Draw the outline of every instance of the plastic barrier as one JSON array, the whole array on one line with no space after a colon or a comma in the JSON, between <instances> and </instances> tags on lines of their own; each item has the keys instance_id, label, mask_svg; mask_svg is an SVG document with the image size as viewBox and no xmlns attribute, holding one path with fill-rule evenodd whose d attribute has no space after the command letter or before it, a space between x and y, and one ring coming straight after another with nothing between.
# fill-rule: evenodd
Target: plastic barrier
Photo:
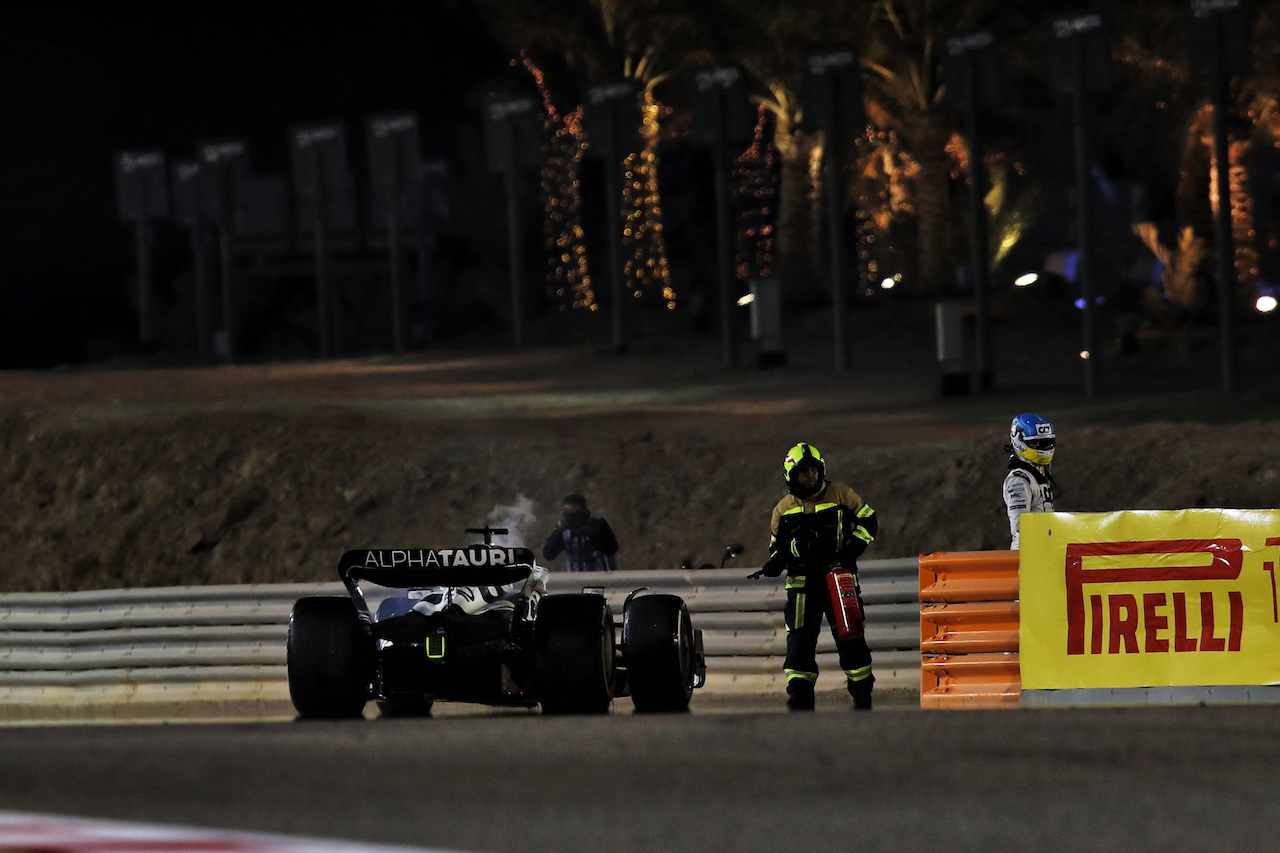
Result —
<instances>
[{"instance_id":1,"label":"plastic barrier","mask_svg":"<svg viewBox=\"0 0 1280 853\"><path fill-rule=\"evenodd\" d=\"M212 716L222 716L227 706L238 706L247 714L290 715L285 666L287 626L292 603L306 595L346 594L340 583L328 583L163 588L63 593L15 593L0 595L0 719L76 719L114 707L126 707L122 714L136 715L140 706L168 710L206 704ZM601 586L619 619L626 595L637 588L683 596L703 637L708 660L707 694L781 694L785 686L782 671L785 642L783 578L747 580L751 567L691 571L667 570L572 574L554 571L548 581L551 593ZM867 561L859 568L867 619L866 636L873 651L878 688L916 689L920 682L918 571L916 559ZM819 644L820 690L843 691L832 638L825 630Z\"/></svg>"},{"instance_id":2,"label":"plastic barrier","mask_svg":"<svg viewBox=\"0 0 1280 853\"><path fill-rule=\"evenodd\" d=\"M975 551L971 552L943 552L920 556L919 562L919 596L922 603L931 602L1015 601L1018 597L1018 577L1019 551Z\"/></svg>"},{"instance_id":3,"label":"plastic barrier","mask_svg":"<svg viewBox=\"0 0 1280 853\"><path fill-rule=\"evenodd\" d=\"M1021 703L1018 634L1019 627L1018 578L1019 553L1015 551L941 552L919 557L919 573L921 673L921 707L928 709L1019 707Z\"/></svg>"},{"instance_id":4,"label":"plastic barrier","mask_svg":"<svg viewBox=\"0 0 1280 853\"><path fill-rule=\"evenodd\" d=\"M1018 649L1019 631L1019 607L1017 602L973 602L922 605L920 613L920 641L922 654L969 654L1013 651Z\"/></svg>"}]
</instances>

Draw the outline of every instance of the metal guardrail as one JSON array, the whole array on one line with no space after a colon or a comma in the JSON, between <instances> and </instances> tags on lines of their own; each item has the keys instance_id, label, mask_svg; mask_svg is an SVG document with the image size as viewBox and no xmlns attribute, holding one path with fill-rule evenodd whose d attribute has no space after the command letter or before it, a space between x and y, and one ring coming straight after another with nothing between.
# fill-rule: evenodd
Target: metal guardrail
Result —
<instances>
[{"instance_id":1,"label":"metal guardrail","mask_svg":"<svg viewBox=\"0 0 1280 853\"><path fill-rule=\"evenodd\" d=\"M285 651L289 613L298 597L346 593L340 582L329 583L187 587L58 593L13 593L0 595L0 707L25 704L161 701L237 701L246 699L287 703ZM748 580L749 567L690 571L668 570L568 574L553 571L547 584L551 593L601 586L619 618L625 597L636 588L682 596L703 636L708 659L708 693L781 692L785 633L782 612L785 595L781 578ZM880 686L918 689L920 675L918 574L917 559L868 561L860 566L869 640ZM819 668L839 673L832 639L825 632L819 646ZM820 689L843 689L842 679L820 678Z\"/></svg>"}]
</instances>

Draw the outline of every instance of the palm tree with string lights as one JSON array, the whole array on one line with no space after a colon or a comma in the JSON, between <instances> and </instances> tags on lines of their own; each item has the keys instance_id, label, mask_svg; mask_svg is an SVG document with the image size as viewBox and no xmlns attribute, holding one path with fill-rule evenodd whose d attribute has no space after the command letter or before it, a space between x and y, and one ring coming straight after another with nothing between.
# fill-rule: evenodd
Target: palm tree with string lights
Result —
<instances>
[{"instance_id":1,"label":"palm tree with string lights","mask_svg":"<svg viewBox=\"0 0 1280 853\"><path fill-rule=\"evenodd\" d=\"M525 57L525 65L534 66L539 56L551 57L589 80L623 79L635 85L640 113L641 150L628 154L622 166L628 175L623 184L623 222L612 225L623 228L626 288L637 298L650 293L667 308L675 308L677 295L672 285L662 232L662 212L657 180L659 143L668 110L657 97L657 88L677 72L710 59L705 47L709 20L690 11L688 4L673 0L546 0L536 3L511 3L504 0L477 0L503 42Z\"/></svg>"}]
</instances>

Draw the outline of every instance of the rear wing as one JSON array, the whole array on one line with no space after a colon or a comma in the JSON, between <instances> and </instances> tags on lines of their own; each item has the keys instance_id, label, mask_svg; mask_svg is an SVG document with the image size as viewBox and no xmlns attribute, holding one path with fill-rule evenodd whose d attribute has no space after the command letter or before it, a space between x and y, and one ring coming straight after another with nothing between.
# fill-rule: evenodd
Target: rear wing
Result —
<instances>
[{"instance_id":1,"label":"rear wing","mask_svg":"<svg viewBox=\"0 0 1280 853\"><path fill-rule=\"evenodd\" d=\"M484 545L473 545L454 549L368 549L348 551L341 557L338 569L340 578L348 588L361 579L386 587L418 588L434 586L502 586L523 581L531 575L535 566L534 554L530 549Z\"/></svg>"}]
</instances>

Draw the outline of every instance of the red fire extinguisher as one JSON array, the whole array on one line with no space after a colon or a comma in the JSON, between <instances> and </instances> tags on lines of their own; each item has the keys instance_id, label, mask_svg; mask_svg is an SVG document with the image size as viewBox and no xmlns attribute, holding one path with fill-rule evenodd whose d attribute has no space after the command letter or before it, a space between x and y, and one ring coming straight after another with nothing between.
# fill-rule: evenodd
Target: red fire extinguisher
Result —
<instances>
[{"instance_id":1,"label":"red fire extinguisher","mask_svg":"<svg viewBox=\"0 0 1280 853\"><path fill-rule=\"evenodd\" d=\"M864 632L864 618L859 600L856 579L853 572L838 565L827 574L828 587L836 620L836 632L839 638L848 640L862 637Z\"/></svg>"}]
</instances>

